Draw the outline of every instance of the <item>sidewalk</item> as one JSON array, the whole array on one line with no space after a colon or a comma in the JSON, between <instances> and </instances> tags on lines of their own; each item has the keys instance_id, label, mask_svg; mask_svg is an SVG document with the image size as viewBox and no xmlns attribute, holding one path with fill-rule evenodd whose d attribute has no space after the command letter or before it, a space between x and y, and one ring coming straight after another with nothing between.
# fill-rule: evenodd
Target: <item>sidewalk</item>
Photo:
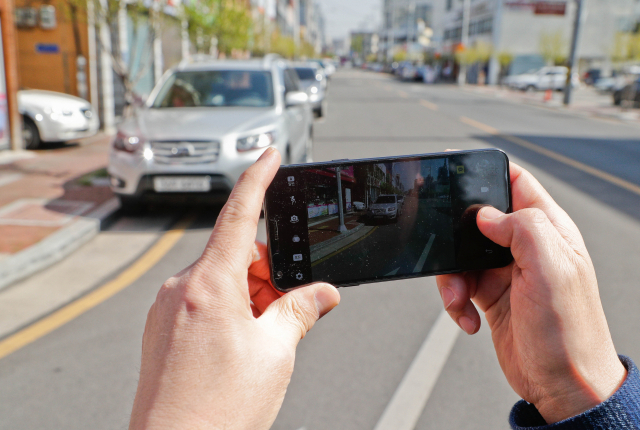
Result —
<instances>
[{"instance_id":1,"label":"sidewalk","mask_svg":"<svg viewBox=\"0 0 640 430\"><path fill-rule=\"evenodd\" d=\"M551 100L544 102L545 92L541 91L525 92L497 86L488 86L466 85L462 90L515 102L533 105L588 116L610 119L627 122L640 122L640 109L628 109L613 105L613 99L611 93L603 94L598 92L592 87L582 87L572 91L572 103L568 108L563 105L564 93L553 91Z\"/></svg>"},{"instance_id":2,"label":"sidewalk","mask_svg":"<svg viewBox=\"0 0 640 430\"><path fill-rule=\"evenodd\" d=\"M104 135L98 135L75 143L54 145L42 150L24 152L24 157L8 156L0 157L0 289L28 276L60 260L86 242L99 232L100 221L118 208L117 203L109 188L105 170L107 163L110 138Z\"/></svg>"},{"instance_id":3,"label":"sidewalk","mask_svg":"<svg viewBox=\"0 0 640 430\"><path fill-rule=\"evenodd\" d=\"M324 242L341 235L339 228L339 217L335 215L313 218L308 221L309 227L309 245L312 246ZM357 221L364 214L360 213L347 213L344 218L345 226L349 231L363 224Z\"/></svg>"}]
</instances>

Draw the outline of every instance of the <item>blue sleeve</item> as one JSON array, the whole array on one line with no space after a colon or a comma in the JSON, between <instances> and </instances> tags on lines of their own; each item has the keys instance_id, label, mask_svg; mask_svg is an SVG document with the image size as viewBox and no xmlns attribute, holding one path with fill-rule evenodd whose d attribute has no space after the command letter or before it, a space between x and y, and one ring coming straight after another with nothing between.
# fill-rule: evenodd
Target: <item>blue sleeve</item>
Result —
<instances>
[{"instance_id":1,"label":"blue sleeve","mask_svg":"<svg viewBox=\"0 0 640 430\"><path fill-rule=\"evenodd\" d=\"M637 367L629 357L620 356L621 361L628 371L626 379L620 388L608 399L599 405L579 415L551 425L547 424L534 405L522 400L512 408L509 420L513 430L524 430L534 428L538 430L575 430L640 429L640 374Z\"/></svg>"}]
</instances>

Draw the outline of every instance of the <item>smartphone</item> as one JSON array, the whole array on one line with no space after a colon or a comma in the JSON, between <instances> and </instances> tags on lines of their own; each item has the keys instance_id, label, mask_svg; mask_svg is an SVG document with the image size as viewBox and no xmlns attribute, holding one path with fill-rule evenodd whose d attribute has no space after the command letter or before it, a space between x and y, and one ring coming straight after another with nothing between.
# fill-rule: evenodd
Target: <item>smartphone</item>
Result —
<instances>
[{"instance_id":1,"label":"smartphone","mask_svg":"<svg viewBox=\"0 0 640 430\"><path fill-rule=\"evenodd\" d=\"M505 153L496 149L487 149L396 157L350 160L282 166L266 192L264 208L273 285L280 291L286 292L309 283L323 281L339 286L348 286L399 279L503 267L513 261L510 249L499 246L482 235L476 226L476 213L487 204L507 213L512 211L508 159Z\"/></svg>"}]
</instances>

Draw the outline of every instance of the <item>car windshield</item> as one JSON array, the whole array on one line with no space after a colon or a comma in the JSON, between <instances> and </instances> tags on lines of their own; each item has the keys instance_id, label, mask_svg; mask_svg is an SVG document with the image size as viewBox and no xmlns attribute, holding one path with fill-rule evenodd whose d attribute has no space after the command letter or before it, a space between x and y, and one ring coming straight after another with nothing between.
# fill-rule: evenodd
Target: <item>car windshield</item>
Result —
<instances>
[{"instance_id":1,"label":"car windshield","mask_svg":"<svg viewBox=\"0 0 640 430\"><path fill-rule=\"evenodd\" d=\"M153 103L152 108L199 107L265 107L272 106L274 102L271 73L264 71L218 70L210 71L186 71L174 73L163 86Z\"/></svg>"},{"instance_id":2,"label":"car windshield","mask_svg":"<svg viewBox=\"0 0 640 430\"><path fill-rule=\"evenodd\" d=\"M395 197L393 196L379 196L377 200L376 199L376 204L396 203Z\"/></svg>"},{"instance_id":3,"label":"car windshield","mask_svg":"<svg viewBox=\"0 0 640 430\"><path fill-rule=\"evenodd\" d=\"M313 68L303 67L296 67L295 70L300 80L315 80L316 78L316 72Z\"/></svg>"}]
</instances>

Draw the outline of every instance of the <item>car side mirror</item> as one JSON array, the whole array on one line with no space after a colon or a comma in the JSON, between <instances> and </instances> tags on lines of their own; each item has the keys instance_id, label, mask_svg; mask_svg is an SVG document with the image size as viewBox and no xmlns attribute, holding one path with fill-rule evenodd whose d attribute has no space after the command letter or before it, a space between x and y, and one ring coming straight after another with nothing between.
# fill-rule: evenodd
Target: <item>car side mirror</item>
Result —
<instances>
[{"instance_id":1,"label":"car side mirror","mask_svg":"<svg viewBox=\"0 0 640 430\"><path fill-rule=\"evenodd\" d=\"M290 91L285 96L285 104L287 108L290 107L302 105L308 103L309 99L308 94L302 91Z\"/></svg>"}]
</instances>

